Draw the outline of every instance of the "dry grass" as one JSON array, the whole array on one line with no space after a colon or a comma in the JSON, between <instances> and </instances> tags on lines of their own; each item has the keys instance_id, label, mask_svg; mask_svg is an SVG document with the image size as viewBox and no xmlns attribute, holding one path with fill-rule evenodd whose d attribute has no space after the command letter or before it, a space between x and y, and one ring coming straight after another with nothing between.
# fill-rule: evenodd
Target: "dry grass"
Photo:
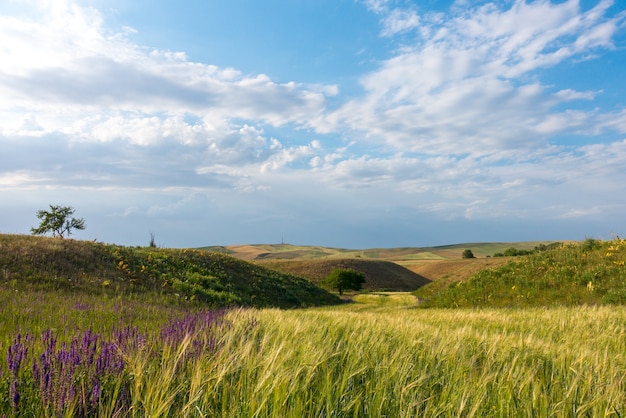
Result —
<instances>
[{"instance_id":1,"label":"dry grass","mask_svg":"<svg viewBox=\"0 0 626 418\"><path fill-rule=\"evenodd\" d=\"M318 284L335 269L352 269L365 273L366 281L363 286L365 290L376 291L384 290L395 291L410 291L415 290L431 282L421 275L411 271L395 263L379 260L351 259L330 259L326 260L286 260L258 261L257 264L283 272L298 275Z\"/></svg>"},{"instance_id":2,"label":"dry grass","mask_svg":"<svg viewBox=\"0 0 626 418\"><path fill-rule=\"evenodd\" d=\"M474 274L482 270L499 266L507 263L512 259L508 257L500 257L496 258L481 258L452 260L400 262L399 264L413 272L422 276L431 281L437 281L444 280L449 282L465 280Z\"/></svg>"}]
</instances>

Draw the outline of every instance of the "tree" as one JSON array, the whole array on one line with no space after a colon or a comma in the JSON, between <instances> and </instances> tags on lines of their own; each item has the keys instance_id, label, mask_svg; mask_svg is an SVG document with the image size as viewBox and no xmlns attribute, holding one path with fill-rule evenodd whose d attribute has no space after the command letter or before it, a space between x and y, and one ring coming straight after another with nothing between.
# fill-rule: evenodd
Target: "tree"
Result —
<instances>
[{"instance_id":1,"label":"tree","mask_svg":"<svg viewBox=\"0 0 626 418\"><path fill-rule=\"evenodd\" d=\"M56 237L64 238L65 235L70 236L73 230L85 230L85 221L81 218L70 218L70 216L74 214L75 210L71 207L65 206L50 205L50 211L44 210L39 210L36 215L41 221L40 225L36 228L31 228L31 233L35 235L43 235L50 232Z\"/></svg>"},{"instance_id":2,"label":"tree","mask_svg":"<svg viewBox=\"0 0 626 418\"><path fill-rule=\"evenodd\" d=\"M329 288L338 290L340 295L342 295L344 290L354 290L356 291L361 290L362 286L365 282L365 274L352 269L333 269L331 273L323 280L323 285Z\"/></svg>"},{"instance_id":3,"label":"tree","mask_svg":"<svg viewBox=\"0 0 626 418\"><path fill-rule=\"evenodd\" d=\"M467 259L475 258L475 257L471 249L465 249L462 254L462 258Z\"/></svg>"}]
</instances>

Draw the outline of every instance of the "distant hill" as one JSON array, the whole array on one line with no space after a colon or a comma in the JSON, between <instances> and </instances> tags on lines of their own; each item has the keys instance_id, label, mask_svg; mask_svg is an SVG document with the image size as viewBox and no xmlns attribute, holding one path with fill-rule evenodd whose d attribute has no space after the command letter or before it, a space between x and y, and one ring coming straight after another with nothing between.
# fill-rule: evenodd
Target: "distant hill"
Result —
<instances>
[{"instance_id":1,"label":"distant hill","mask_svg":"<svg viewBox=\"0 0 626 418\"><path fill-rule=\"evenodd\" d=\"M300 277L271 270L224 254L200 250L181 250L139 247L126 247L66 239L0 234L0 287L7 289L36 289L68 292L86 292L100 294L106 297L135 297L142 296L160 298L170 302L183 301L214 306L237 305L261 307L275 307L288 308L339 303L339 298Z\"/></svg>"},{"instance_id":2,"label":"distant hill","mask_svg":"<svg viewBox=\"0 0 626 418\"><path fill-rule=\"evenodd\" d=\"M241 259L249 261L276 259L286 260L305 259L346 259L353 258L370 259L409 263L413 261L418 262L424 261L461 259L464 249L471 249L474 255L478 258L488 257L512 247L525 250L530 250L541 244L550 244L555 241L533 241L531 242L475 243L467 243L429 247L374 248L357 250L317 246L302 246L287 244L262 244L202 247L202 249L223 253Z\"/></svg>"},{"instance_id":3,"label":"distant hill","mask_svg":"<svg viewBox=\"0 0 626 418\"><path fill-rule=\"evenodd\" d=\"M510 248L525 250L531 250L538 246L551 244L555 241L535 241L531 242L469 243L429 247L378 248L357 250L314 246L300 246L288 244L273 244L239 245L220 247L205 247L226 254L280 271L298 275L318 283L334 268L353 268L366 274L365 290L386 290L399 291L414 290L431 282L440 282L436 285L431 283L429 289L443 288L452 282L464 280L483 269L493 267L507 263L510 259L490 256ZM462 259L462 252L467 249L471 249L476 258L472 259Z\"/></svg>"},{"instance_id":4,"label":"distant hill","mask_svg":"<svg viewBox=\"0 0 626 418\"><path fill-rule=\"evenodd\" d=\"M304 277L318 284L335 268L344 269L352 269L365 273L366 281L363 286L365 290L388 291L412 291L429 283L430 280L395 263L381 260L369 260L356 258L346 259L336 259L285 260L267 260L257 261L256 264L279 271Z\"/></svg>"}]
</instances>

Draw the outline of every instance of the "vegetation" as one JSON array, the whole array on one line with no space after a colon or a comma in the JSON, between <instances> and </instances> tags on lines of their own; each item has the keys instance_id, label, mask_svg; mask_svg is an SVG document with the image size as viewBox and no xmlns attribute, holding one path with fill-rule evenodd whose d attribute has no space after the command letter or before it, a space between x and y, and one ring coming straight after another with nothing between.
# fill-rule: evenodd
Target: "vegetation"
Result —
<instances>
[{"instance_id":1,"label":"vegetation","mask_svg":"<svg viewBox=\"0 0 626 418\"><path fill-rule=\"evenodd\" d=\"M56 237L64 238L65 234L70 237L72 230L85 230L85 223L84 219L71 217L75 211L73 208L65 206L50 205L50 211L43 210L39 210L36 215L41 221L39 226L31 229L31 233L37 235L44 235L50 232Z\"/></svg>"},{"instance_id":2,"label":"vegetation","mask_svg":"<svg viewBox=\"0 0 626 418\"><path fill-rule=\"evenodd\" d=\"M16 292L1 288L0 352L7 356L0 361L0 413L10 417L35 416L90 416L117 417L214 416L221 417L384 416L623 416L626 411L626 357L626 307L590 307L512 310L429 310L409 309L416 301L408 294L370 294L354 296L354 304L303 310L280 310L188 311L174 307L163 309L151 303L108 299L93 295L78 295L72 303L52 292ZM42 376L50 375L53 391Z\"/></svg>"},{"instance_id":3,"label":"vegetation","mask_svg":"<svg viewBox=\"0 0 626 418\"><path fill-rule=\"evenodd\" d=\"M473 278L418 298L409 293L368 292L351 296L352 303L284 310L266 306L298 307L315 299L321 304L339 300L306 281L209 251L136 248L39 237L0 235L0 417L77 417L253 416L257 417L352 416L493 416L626 416L626 317L625 280L626 240L589 240L516 258L505 265L476 274ZM234 298L256 308L216 308ZM425 306L463 306L472 307L453 309L416 309ZM207 291L224 292L220 298ZM418 290L424 292L437 281Z\"/></svg>"},{"instance_id":4,"label":"vegetation","mask_svg":"<svg viewBox=\"0 0 626 418\"><path fill-rule=\"evenodd\" d=\"M462 258L466 259L470 259L475 258L475 257L471 249L465 249L462 254Z\"/></svg>"},{"instance_id":5,"label":"vegetation","mask_svg":"<svg viewBox=\"0 0 626 418\"><path fill-rule=\"evenodd\" d=\"M363 289L370 291L412 291L430 282L428 279L396 263L382 260L372 260L356 258L348 259L286 260L271 260L257 261L256 264L279 271L303 277L321 286L323 281L334 269L349 269L364 273L366 281L363 285Z\"/></svg>"},{"instance_id":6,"label":"vegetation","mask_svg":"<svg viewBox=\"0 0 626 418\"><path fill-rule=\"evenodd\" d=\"M536 246L532 249L518 249L514 247L510 247L502 252L498 252L494 254L494 257L512 257L528 255L537 252L545 251L556 248L560 247L563 243L557 242L546 245L547 244L540 244Z\"/></svg>"},{"instance_id":7,"label":"vegetation","mask_svg":"<svg viewBox=\"0 0 626 418\"><path fill-rule=\"evenodd\" d=\"M626 279L625 281L626 240L617 238L610 241L601 241L589 239L581 243L570 244L542 251L537 251L496 268L483 270L465 281L451 283L446 289L433 293L426 287L416 290L415 295L424 300L422 307L510 307L592 305L607 304L626 304Z\"/></svg>"},{"instance_id":8,"label":"vegetation","mask_svg":"<svg viewBox=\"0 0 626 418\"><path fill-rule=\"evenodd\" d=\"M413 261L453 260L461 257L464 250L470 247L476 257L486 257L496 253L500 253L512 246L525 250L531 250L556 244L552 241L535 241L535 242L491 243L468 243L429 247L410 247L359 249L360 250L335 248L316 246L303 246L287 244L269 244L218 246L205 247L201 249L228 254L247 261L288 260L298 260L302 261L323 260L354 259L391 261L403 263Z\"/></svg>"},{"instance_id":9,"label":"vegetation","mask_svg":"<svg viewBox=\"0 0 626 418\"><path fill-rule=\"evenodd\" d=\"M352 290L357 291L362 289L362 286L366 281L364 273L351 269L335 269L324 279L323 283L326 287L337 290L341 296L344 290Z\"/></svg>"},{"instance_id":10,"label":"vegetation","mask_svg":"<svg viewBox=\"0 0 626 418\"><path fill-rule=\"evenodd\" d=\"M288 308L339 303L338 298L303 278L270 270L221 254L198 250L178 250L147 247L127 247L82 241L15 235L0 235L0 284L17 290L32 289L61 291L70 294L78 292L126 298L156 298L170 304L196 304L215 307L237 305L243 306Z\"/></svg>"}]
</instances>

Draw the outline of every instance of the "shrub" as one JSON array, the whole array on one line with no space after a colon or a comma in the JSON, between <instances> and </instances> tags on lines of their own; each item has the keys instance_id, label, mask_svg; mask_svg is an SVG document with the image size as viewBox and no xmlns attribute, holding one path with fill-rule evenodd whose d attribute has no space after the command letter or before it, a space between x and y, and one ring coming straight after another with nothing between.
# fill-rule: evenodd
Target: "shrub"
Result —
<instances>
[{"instance_id":1,"label":"shrub","mask_svg":"<svg viewBox=\"0 0 626 418\"><path fill-rule=\"evenodd\" d=\"M475 257L471 249L465 249L462 254L462 258L467 259L475 258Z\"/></svg>"}]
</instances>

